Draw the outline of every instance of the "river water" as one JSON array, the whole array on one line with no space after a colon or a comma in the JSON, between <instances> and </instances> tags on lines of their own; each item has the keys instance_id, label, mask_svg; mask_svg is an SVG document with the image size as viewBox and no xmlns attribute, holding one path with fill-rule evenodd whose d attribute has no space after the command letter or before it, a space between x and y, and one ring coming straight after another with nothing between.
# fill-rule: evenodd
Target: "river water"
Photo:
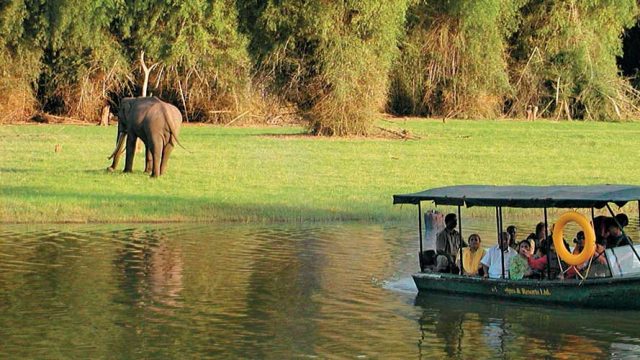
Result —
<instances>
[{"instance_id":1,"label":"river water","mask_svg":"<svg viewBox=\"0 0 640 360\"><path fill-rule=\"evenodd\" d=\"M376 225L353 223L333 224L271 224L259 225L215 224L53 225L1 225L0 230L0 358L116 358L404 358L508 358L533 357L594 359L607 358L634 358L640 355L640 311L602 311L439 295L418 295L410 276L417 269L417 232L411 224ZM488 232L495 227L494 223L469 223L470 231Z\"/></svg>"}]
</instances>

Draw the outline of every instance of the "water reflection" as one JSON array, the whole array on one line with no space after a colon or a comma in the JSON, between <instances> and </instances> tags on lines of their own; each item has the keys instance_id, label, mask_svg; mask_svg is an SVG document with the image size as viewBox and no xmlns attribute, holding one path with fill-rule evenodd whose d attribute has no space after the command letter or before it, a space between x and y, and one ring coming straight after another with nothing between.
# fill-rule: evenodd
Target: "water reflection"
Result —
<instances>
[{"instance_id":1,"label":"water reflection","mask_svg":"<svg viewBox=\"0 0 640 360\"><path fill-rule=\"evenodd\" d=\"M123 243L123 248L115 250L117 254L113 264L122 275L120 279L120 287L123 297L114 301L125 302L132 302L135 307L149 303L163 305L167 307L173 307L180 306L180 301L178 297L183 287L183 265L182 252L178 245L170 242L168 236L160 229L135 229L113 235L131 240ZM162 312L161 307L155 309Z\"/></svg>"},{"instance_id":2,"label":"water reflection","mask_svg":"<svg viewBox=\"0 0 640 360\"><path fill-rule=\"evenodd\" d=\"M444 296L417 296L412 289L410 274L416 270L417 235L412 224L388 225L346 224L224 225L61 225L52 227L2 226L0 234L0 358L280 358L303 357L336 358L432 358L573 357L576 353L585 358L640 356L639 316L634 312L597 312Z\"/></svg>"},{"instance_id":3,"label":"water reflection","mask_svg":"<svg viewBox=\"0 0 640 360\"><path fill-rule=\"evenodd\" d=\"M600 311L499 301L494 299L418 294L414 303L423 310L418 320L421 336L418 343L421 357L490 358L503 358L516 354L522 358L597 359L612 357L638 358L640 350L637 326L640 316L635 312ZM433 343L440 343L444 345L439 349Z\"/></svg>"}]
</instances>

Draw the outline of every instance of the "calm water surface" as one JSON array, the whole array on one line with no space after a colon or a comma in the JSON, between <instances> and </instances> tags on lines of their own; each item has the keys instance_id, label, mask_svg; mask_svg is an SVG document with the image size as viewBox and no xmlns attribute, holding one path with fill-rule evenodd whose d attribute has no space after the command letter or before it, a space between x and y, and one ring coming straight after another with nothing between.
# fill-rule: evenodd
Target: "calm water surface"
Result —
<instances>
[{"instance_id":1,"label":"calm water surface","mask_svg":"<svg viewBox=\"0 0 640 360\"><path fill-rule=\"evenodd\" d=\"M640 355L640 312L591 310L532 305L452 296L418 296L410 276L416 269L417 235L413 225L314 224L258 225L135 225L53 225L45 226L1 225L0 230L0 358L275 358L509 358L532 357L598 359L603 358L634 358ZM469 230L490 233L496 226L491 223L468 223Z\"/></svg>"}]
</instances>

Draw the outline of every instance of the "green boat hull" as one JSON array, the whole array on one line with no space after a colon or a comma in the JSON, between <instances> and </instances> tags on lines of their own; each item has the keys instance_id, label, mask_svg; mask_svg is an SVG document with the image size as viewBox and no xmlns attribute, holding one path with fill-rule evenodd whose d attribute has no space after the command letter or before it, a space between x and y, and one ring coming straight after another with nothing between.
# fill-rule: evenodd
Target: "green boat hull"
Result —
<instances>
[{"instance_id":1,"label":"green boat hull","mask_svg":"<svg viewBox=\"0 0 640 360\"><path fill-rule=\"evenodd\" d=\"M476 296L498 297L506 299L542 303L555 303L576 306L621 309L640 309L640 277L607 278L589 279L583 281L575 280L517 280L487 279L449 274L433 273L415 273L413 278L419 291L424 293L439 292Z\"/></svg>"}]
</instances>

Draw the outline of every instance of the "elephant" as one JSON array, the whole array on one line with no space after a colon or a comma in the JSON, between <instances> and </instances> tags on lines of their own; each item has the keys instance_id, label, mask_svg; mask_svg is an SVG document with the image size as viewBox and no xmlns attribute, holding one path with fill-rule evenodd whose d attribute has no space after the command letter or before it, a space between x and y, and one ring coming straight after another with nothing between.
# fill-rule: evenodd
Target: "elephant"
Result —
<instances>
[{"instance_id":1,"label":"elephant","mask_svg":"<svg viewBox=\"0 0 640 360\"><path fill-rule=\"evenodd\" d=\"M180 111L173 105L165 102L156 97L140 97L138 98L123 98L118 109L118 130L115 149L109 159L113 158L112 164L107 170L112 172L116 169L126 141L126 157L124 173L132 171L136 142L139 137L144 142L146 149L145 174L151 172L151 177L157 177L165 173L169 157L176 144L180 144L178 138L182 117Z\"/></svg>"}]
</instances>

